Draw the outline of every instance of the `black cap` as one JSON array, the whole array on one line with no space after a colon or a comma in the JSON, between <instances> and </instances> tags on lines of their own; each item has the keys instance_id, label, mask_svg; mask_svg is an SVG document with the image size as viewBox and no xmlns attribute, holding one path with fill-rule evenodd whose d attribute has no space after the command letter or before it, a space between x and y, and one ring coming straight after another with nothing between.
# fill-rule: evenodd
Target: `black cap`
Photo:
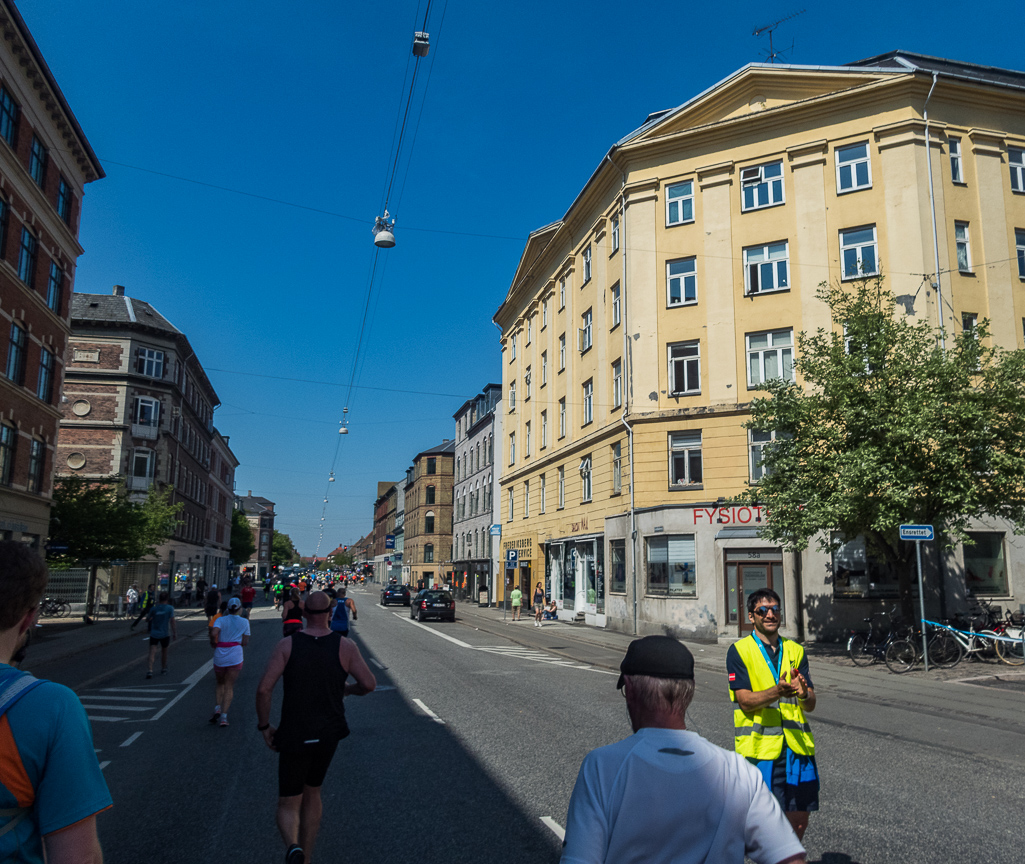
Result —
<instances>
[{"instance_id":1,"label":"black cap","mask_svg":"<svg viewBox=\"0 0 1025 864\"><path fill-rule=\"evenodd\" d=\"M624 687L625 675L642 675L666 679L694 679L694 659L689 649L676 639L666 636L652 635L634 641L630 644L620 667L621 673L617 683L617 689Z\"/></svg>"}]
</instances>

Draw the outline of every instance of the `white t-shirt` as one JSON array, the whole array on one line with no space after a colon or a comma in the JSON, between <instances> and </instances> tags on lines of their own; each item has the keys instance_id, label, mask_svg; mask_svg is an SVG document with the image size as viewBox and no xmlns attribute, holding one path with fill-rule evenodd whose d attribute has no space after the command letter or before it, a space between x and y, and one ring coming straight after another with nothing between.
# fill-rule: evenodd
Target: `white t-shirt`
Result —
<instances>
[{"instance_id":1,"label":"white t-shirt","mask_svg":"<svg viewBox=\"0 0 1025 864\"><path fill-rule=\"evenodd\" d=\"M645 728L624 740L590 752L584 759L570 800L564 848L560 864L641 864L742 864L745 854L759 864L774 864L805 851L758 770L741 756L718 747L691 731Z\"/></svg>"},{"instance_id":2,"label":"white t-shirt","mask_svg":"<svg viewBox=\"0 0 1025 864\"><path fill-rule=\"evenodd\" d=\"M237 614L224 614L214 624L214 628L220 628L219 643L230 642L237 642L241 643L242 637L250 635L250 625L249 620ZM243 663L243 648L241 644L229 647L215 647L213 661L214 665L223 667L237 665Z\"/></svg>"}]
</instances>

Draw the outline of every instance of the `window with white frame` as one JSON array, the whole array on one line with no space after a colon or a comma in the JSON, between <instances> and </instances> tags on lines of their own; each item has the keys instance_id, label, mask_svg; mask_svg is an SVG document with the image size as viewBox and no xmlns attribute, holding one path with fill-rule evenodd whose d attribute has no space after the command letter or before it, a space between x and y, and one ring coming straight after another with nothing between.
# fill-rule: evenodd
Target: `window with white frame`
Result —
<instances>
[{"instance_id":1,"label":"window with white frame","mask_svg":"<svg viewBox=\"0 0 1025 864\"><path fill-rule=\"evenodd\" d=\"M528 317L526 323L526 340L525 344L530 345L532 341L533 321L533 317Z\"/></svg>"},{"instance_id":2,"label":"window with white frame","mask_svg":"<svg viewBox=\"0 0 1025 864\"><path fill-rule=\"evenodd\" d=\"M771 472L763 465L763 459L766 451L777 439L777 433L773 430L748 429L749 441L749 475L751 483L758 483L762 478L767 476Z\"/></svg>"},{"instance_id":3,"label":"window with white frame","mask_svg":"<svg viewBox=\"0 0 1025 864\"><path fill-rule=\"evenodd\" d=\"M611 446L612 464L612 490L613 494L620 494L622 490L622 446L621 442L617 442Z\"/></svg>"},{"instance_id":4,"label":"window with white frame","mask_svg":"<svg viewBox=\"0 0 1025 864\"><path fill-rule=\"evenodd\" d=\"M515 461L515 432L511 432L509 435L509 465L513 465Z\"/></svg>"},{"instance_id":5,"label":"window with white frame","mask_svg":"<svg viewBox=\"0 0 1025 864\"><path fill-rule=\"evenodd\" d=\"M544 514L546 511L546 491L545 474L540 474L538 479L539 501L539 513Z\"/></svg>"},{"instance_id":6,"label":"window with white frame","mask_svg":"<svg viewBox=\"0 0 1025 864\"><path fill-rule=\"evenodd\" d=\"M510 362L516 359L517 353L517 334L513 333L510 338Z\"/></svg>"},{"instance_id":7,"label":"window with white frame","mask_svg":"<svg viewBox=\"0 0 1025 864\"><path fill-rule=\"evenodd\" d=\"M612 330L621 323L621 290L618 282L611 288L612 306Z\"/></svg>"},{"instance_id":8,"label":"window with white frame","mask_svg":"<svg viewBox=\"0 0 1025 864\"><path fill-rule=\"evenodd\" d=\"M763 165L749 167L741 169L742 209L745 211L778 205L784 203L783 164L781 160Z\"/></svg>"},{"instance_id":9,"label":"window with white frame","mask_svg":"<svg viewBox=\"0 0 1025 864\"><path fill-rule=\"evenodd\" d=\"M581 353L587 351L592 345L592 310L588 309L581 317L581 327L579 331L579 349Z\"/></svg>"},{"instance_id":10,"label":"window with white frame","mask_svg":"<svg viewBox=\"0 0 1025 864\"><path fill-rule=\"evenodd\" d=\"M566 277L561 277L559 285L559 308L560 310L564 308L566 304Z\"/></svg>"},{"instance_id":11,"label":"window with white frame","mask_svg":"<svg viewBox=\"0 0 1025 864\"><path fill-rule=\"evenodd\" d=\"M693 221L694 217L693 181L687 181L682 183L670 185L666 190L666 226L681 224Z\"/></svg>"},{"instance_id":12,"label":"window with white frame","mask_svg":"<svg viewBox=\"0 0 1025 864\"><path fill-rule=\"evenodd\" d=\"M137 397L135 401L135 408L133 422L137 425L151 427L155 427L159 424L160 408L160 404L159 400L148 397Z\"/></svg>"},{"instance_id":13,"label":"window with white frame","mask_svg":"<svg viewBox=\"0 0 1025 864\"><path fill-rule=\"evenodd\" d=\"M515 411L516 405L516 381L511 381L509 387L509 412Z\"/></svg>"},{"instance_id":14,"label":"window with white frame","mask_svg":"<svg viewBox=\"0 0 1025 864\"><path fill-rule=\"evenodd\" d=\"M871 172L869 146L868 142L862 142L857 144L836 148L837 194L871 188Z\"/></svg>"},{"instance_id":15,"label":"window with white frame","mask_svg":"<svg viewBox=\"0 0 1025 864\"><path fill-rule=\"evenodd\" d=\"M974 335L977 329L978 321L978 315L975 313L962 312L962 330L965 335L972 336Z\"/></svg>"},{"instance_id":16,"label":"window with white frame","mask_svg":"<svg viewBox=\"0 0 1025 864\"><path fill-rule=\"evenodd\" d=\"M136 371L140 374L155 378L162 378L164 373L164 352L151 349L139 348L137 354Z\"/></svg>"},{"instance_id":17,"label":"window with white frame","mask_svg":"<svg viewBox=\"0 0 1025 864\"><path fill-rule=\"evenodd\" d=\"M543 449L547 447L548 443L548 425L547 410L541 412L540 417L540 431L541 435L540 440L540 448Z\"/></svg>"},{"instance_id":18,"label":"window with white frame","mask_svg":"<svg viewBox=\"0 0 1025 864\"><path fill-rule=\"evenodd\" d=\"M970 247L969 223L965 222L955 221L955 241L958 270L963 273L970 273L972 269Z\"/></svg>"},{"instance_id":19,"label":"window with white frame","mask_svg":"<svg viewBox=\"0 0 1025 864\"><path fill-rule=\"evenodd\" d=\"M132 466L132 476L138 478L146 478L151 479L154 477L155 457L156 455L154 451L146 449L137 449L133 451Z\"/></svg>"},{"instance_id":20,"label":"window with white frame","mask_svg":"<svg viewBox=\"0 0 1025 864\"><path fill-rule=\"evenodd\" d=\"M854 279L878 274L879 268L877 250L876 227L874 225L858 228L840 230L840 243L842 279Z\"/></svg>"},{"instance_id":21,"label":"window with white frame","mask_svg":"<svg viewBox=\"0 0 1025 864\"><path fill-rule=\"evenodd\" d=\"M566 399L564 397L559 400L559 438L565 437L566 433Z\"/></svg>"},{"instance_id":22,"label":"window with white frame","mask_svg":"<svg viewBox=\"0 0 1025 864\"><path fill-rule=\"evenodd\" d=\"M747 334L746 339L748 376L748 387L754 387L774 379L794 380L793 359L793 329L783 329Z\"/></svg>"},{"instance_id":23,"label":"window with white frame","mask_svg":"<svg viewBox=\"0 0 1025 864\"><path fill-rule=\"evenodd\" d=\"M1025 230L1019 229L1015 229L1015 237L1016 253L1019 277L1021 279L1025 279Z\"/></svg>"},{"instance_id":24,"label":"window with white frame","mask_svg":"<svg viewBox=\"0 0 1025 864\"><path fill-rule=\"evenodd\" d=\"M584 383L582 388L583 392L583 426L593 421L593 380L590 379Z\"/></svg>"},{"instance_id":25,"label":"window with white frame","mask_svg":"<svg viewBox=\"0 0 1025 864\"><path fill-rule=\"evenodd\" d=\"M531 368L529 365L525 368L524 375L524 401L531 399L531 389L532 381Z\"/></svg>"},{"instance_id":26,"label":"window with white frame","mask_svg":"<svg viewBox=\"0 0 1025 864\"><path fill-rule=\"evenodd\" d=\"M669 433L670 477L670 486L676 486L697 485L703 483L702 456L702 441L701 430Z\"/></svg>"},{"instance_id":27,"label":"window with white frame","mask_svg":"<svg viewBox=\"0 0 1025 864\"><path fill-rule=\"evenodd\" d=\"M685 342L668 345L669 395L673 396L688 395L700 393L700 351L699 340Z\"/></svg>"},{"instance_id":28,"label":"window with white frame","mask_svg":"<svg viewBox=\"0 0 1025 864\"><path fill-rule=\"evenodd\" d=\"M667 305L671 307L692 304L697 302L696 291L696 257L682 259L667 262Z\"/></svg>"},{"instance_id":29,"label":"window with white frame","mask_svg":"<svg viewBox=\"0 0 1025 864\"><path fill-rule=\"evenodd\" d=\"M547 356L547 352L542 352L541 357L541 377L540 386L542 387L546 386L548 376L547 372L548 368Z\"/></svg>"},{"instance_id":30,"label":"window with white frame","mask_svg":"<svg viewBox=\"0 0 1025 864\"><path fill-rule=\"evenodd\" d=\"M745 279L746 295L760 294L789 289L789 250L788 241L782 241L761 246L744 248L743 252Z\"/></svg>"},{"instance_id":31,"label":"window with white frame","mask_svg":"<svg viewBox=\"0 0 1025 864\"><path fill-rule=\"evenodd\" d=\"M620 244L620 220L618 215L611 216L611 235L612 253L616 252L619 248Z\"/></svg>"},{"instance_id":32,"label":"window with white frame","mask_svg":"<svg viewBox=\"0 0 1025 864\"><path fill-rule=\"evenodd\" d=\"M564 466L560 466L558 469L557 479L558 478L557 488L558 494L558 505L559 509L565 508L565 470Z\"/></svg>"},{"instance_id":33,"label":"window with white frame","mask_svg":"<svg viewBox=\"0 0 1025 864\"><path fill-rule=\"evenodd\" d=\"M679 535L660 534L645 538L646 574L647 578L646 593L650 595L670 597L696 595L696 551L695 534Z\"/></svg>"},{"instance_id":34,"label":"window with white frame","mask_svg":"<svg viewBox=\"0 0 1025 864\"><path fill-rule=\"evenodd\" d=\"M587 455L581 459L579 470L582 481L582 502L589 502L592 498L592 471L591 456Z\"/></svg>"},{"instance_id":35,"label":"window with white frame","mask_svg":"<svg viewBox=\"0 0 1025 864\"><path fill-rule=\"evenodd\" d=\"M956 137L952 137L948 139L948 149L952 182L956 184L964 184L964 179L963 166L961 150L961 139Z\"/></svg>"},{"instance_id":36,"label":"window with white frame","mask_svg":"<svg viewBox=\"0 0 1025 864\"><path fill-rule=\"evenodd\" d=\"M525 458L530 456L531 452L531 422L527 421L525 424L524 433L524 452L523 454Z\"/></svg>"},{"instance_id":37,"label":"window with white frame","mask_svg":"<svg viewBox=\"0 0 1025 864\"><path fill-rule=\"evenodd\" d=\"M583 284L586 284L591 279L592 273L592 250L589 244L585 249L582 256L583 266Z\"/></svg>"},{"instance_id":38,"label":"window with white frame","mask_svg":"<svg viewBox=\"0 0 1025 864\"><path fill-rule=\"evenodd\" d=\"M612 365L612 386L613 408L618 408L622 406L623 398L622 365L621 360L615 360Z\"/></svg>"},{"instance_id":39,"label":"window with white frame","mask_svg":"<svg viewBox=\"0 0 1025 864\"><path fill-rule=\"evenodd\" d=\"M542 330L546 328L548 324L548 300L547 298L542 301L542 315L541 328Z\"/></svg>"},{"instance_id":40,"label":"window with white frame","mask_svg":"<svg viewBox=\"0 0 1025 864\"><path fill-rule=\"evenodd\" d=\"M1025 192L1025 149L1010 147L1008 149L1008 161L1011 179L1011 187L1014 192Z\"/></svg>"},{"instance_id":41,"label":"window with white frame","mask_svg":"<svg viewBox=\"0 0 1025 864\"><path fill-rule=\"evenodd\" d=\"M523 505L523 517L525 518L529 517L529 500L530 484L529 480L525 480L523 486L523 492L524 496Z\"/></svg>"},{"instance_id":42,"label":"window with white frame","mask_svg":"<svg viewBox=\"0 0 1025 864\"><path fill-rule=\"evenodd\" d=\"M566 335L564 332L559 338L559 371L563 371L566 366Z\"/></svg>"}]
</instances>

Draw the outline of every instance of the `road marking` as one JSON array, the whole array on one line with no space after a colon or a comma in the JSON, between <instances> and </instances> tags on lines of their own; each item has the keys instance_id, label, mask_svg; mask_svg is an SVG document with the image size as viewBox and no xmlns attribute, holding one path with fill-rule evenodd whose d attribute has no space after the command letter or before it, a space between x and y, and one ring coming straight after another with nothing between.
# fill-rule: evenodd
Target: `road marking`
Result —
<instances>
[{"instance_id":1,"label":"road marking","mask_svg":"<svg viewBox=\"0 0 1025 864\"><path fill-rule=\"evenodd\" d=\"M119 746L121 747L128 747L143 734L141 730L134 733Z\"/></svg>"},{"instance_id":2,"label":"road marking","mask_svg":"<svg viewBox=\"0 0 1025 864\"><path fill-rule=\"evenodd\" d=\"M552 831L560 841L564 841L565 837L565 829L550 816L541 817L542 823Z\"/></svg>"},{"instance_id":3,"label":"road marking","mask_svg":"<svg viewBox=\"0 0 1025 864\"><path fill-rule=\"evenodd\" d=\"M98 688L99 692L136 692L140 689L144 689L149 693L163 693L165 694L177 692L173 689L160 689L154 688L144 685L140 685L137 687L110 688Z\"/></svg>"},{"instance_id":4,"label":"road marking","mask_svg":"<svg viewBox=\"0 0 1025 864\"><path fill-rule=\"evenodd\" d=\"M101 716L87 715L87 719L93 722L121 722L130 718L121 717Z\"/></svg>"},{"instance_id":5,"label":"road marking","mask_svg":"<svg viewBox=\"0 0 1025 864\"><path fill-rule=\"evenodd\" d=\"M392 691L398 689L394 686L390 685L378 685L373 692L379 692Z\"/></svg>"},{"instance_id":6,"label":"road marking","mask_svg":"<svg viewBox=\"0 0 1025 864\"><path fill-rule=\"evenodd\" d=\"M397 617L410 623L430 633L453 643L460 647L467 648L474 648L471 645L446 634L428 627L415 621L407 616L397 613L392 613Z\"/></svg>"},{"instance_id":7,"label":"road marking","mask_svg":"<svg viewBox=\"0 0 1025 864\"><path fill-rule=\"evenodd\" d=\"M107 760L100 763L99 762L99 767L101 771L105 769L112 762L109 760Z\"/></svg>"},{"instance_id":8,"label":"road marking","mask_svg":"<svg viewBox=\"0 0 1025 864\"><path fill-rule=\"evenodd\" d=\"M387 668L377 660L371 656L369 659L371 663L380 669L383 670Z\"/></svg>"},{"instance_id":9,"label":"road marking","mask_svg":"<svg viewBox=\"0 0 1025 864\"><path fill-rule=\"evenodd\" d=\"M164 697L132 697L82 694L79 699L91 699L93 700L100 699L108 701L129 702L160 702L164 701ZM170 693L175 691L166 691Z\"/></svg>"},{"instance_id":10,"label":"road marking","mask_svg":"<svg viewBox=\"0 0 1025 864\"><path fill-rule=\"evenodd\" d=\"M97 704L89 703L87 704L83 703L86 708L90 710L103 710L126 711L144 712L152 710L154 706L138 706L116 705ZM92 697L95 698L103 698L101 697ZM82 698L89 698L87 697L79 697Z\"/></svg>"},{"instance_id":11,"label":"road marking","mask_svg":"<svg viewBox=\"0 0 1025 864\"><path fill-rule=\"evenodd\" d=\"M420 699L414 698L412 701L426 713L435 722L445 726L445 721L443 720L423 703Z\"/></svg>"},{"instance_id":12,"label":"road marking","mask_svg":"<svg viewBox=\"0 0 1025 864\"><path fill-rule=\"evenodd\" d=\"M149 719L149 722L159 720L166 712L189 692L198 682L204 678L213 667L213 659L211 658L199 668L183 682L186 686L182 691L165 705L156 715Z\"/></svg>"}]
</instances>

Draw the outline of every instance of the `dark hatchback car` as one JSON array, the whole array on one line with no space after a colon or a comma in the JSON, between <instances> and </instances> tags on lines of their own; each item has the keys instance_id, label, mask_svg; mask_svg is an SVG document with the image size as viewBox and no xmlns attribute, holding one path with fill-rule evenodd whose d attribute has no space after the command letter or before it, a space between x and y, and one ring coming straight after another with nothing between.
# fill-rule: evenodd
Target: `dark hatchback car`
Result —
<instances>
[{"instance_id":1,"label":"dark hatchback car","mask_svg":"<svg viewBox=\"0 0 1025 864\"><path fill-rule=\"evenodd\" d=\"M409 606L411 602L411 593L409 587L395 583L391 583L382 588L381 594L381 605L386 606L392 603L401 603L402 605Z\"/></svg>"},{"instance_id":2,"label":"dark hatchback car","mask_svg":"<svg viewBox=\"0 0 1025 864\"><path fill-rule=\"evenodd\" d=\"M453 595L449 591L426 589L420 591L412 601L410 617L422 622L429 617L436 617L442 620L455 621L455 604Z\"/></svg>"}]
</instances>

